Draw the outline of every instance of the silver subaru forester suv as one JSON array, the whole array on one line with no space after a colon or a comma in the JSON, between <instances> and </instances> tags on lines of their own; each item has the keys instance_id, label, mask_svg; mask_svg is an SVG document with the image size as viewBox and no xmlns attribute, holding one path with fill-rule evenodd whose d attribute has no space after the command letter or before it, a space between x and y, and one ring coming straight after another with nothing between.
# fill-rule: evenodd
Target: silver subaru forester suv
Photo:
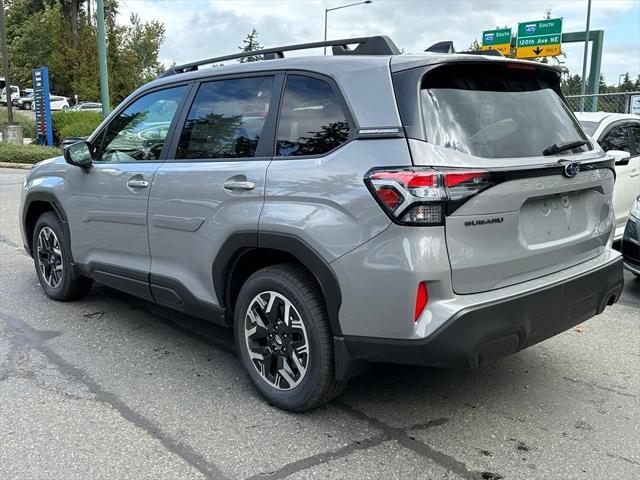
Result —
<instances>
[{"instance_id":1,"label":"silver subaru forester suv","mask_svg":"<svg viewBox=\"0 0 640 480\"><path fill-rule=\"evenodd\" d=\"M377 361L465 369L524 349L599 314L618 299L623 284L621 255L610 248L613 225L612 193L615 177L613 160L585 136L561 97L559 71L545 64L507 59L498 55L456 54L438 44L420 55L402 55L388 37L369 37L283 47L210 59L176 67L134 92L84 141L67 146L63 156L38 163L27 175L20 214L25 248L32 255L43 292L55 300L73 300L88 292L93 280L155 303L234 328L238 356L258 390L272 403L286 410L303 411L332 400L352 377ZM284 51L332 46L334 55L284 58ZM244 55L261 56L263 61L201 69L197 68Z\"/></svg>"}]
</instances>

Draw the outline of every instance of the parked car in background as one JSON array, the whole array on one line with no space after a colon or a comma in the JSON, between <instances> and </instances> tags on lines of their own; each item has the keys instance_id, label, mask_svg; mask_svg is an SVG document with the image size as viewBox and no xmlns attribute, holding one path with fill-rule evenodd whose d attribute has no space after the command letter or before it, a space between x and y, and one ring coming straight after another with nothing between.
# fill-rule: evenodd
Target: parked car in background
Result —
<instances>
[{"instance_id":1,"label":"parked car in background","mask_svg":"<svg viewBox=\"0 0 640 480\"><path fill-rule=\"evenodd\" d=\"M15 98L19 98L21 94L20 88L18 86L12 85L11 88L11 95L12 99ZM5 86L0 93L0 104L5 105L7 105L7 87Z\"/></svg>"},{"instance_id":2,"label":"parked car in background","mask_svg":"<svg viewBox=\"0 0 640 480\"><path fill-rule=\"evenodd\" d=\"M624 259L624 267L640 278L640 194L636 199L631 209L622 240L622 252Z\"/></svg>"},{"instance_id":3,"label":"parked car in background","mask_svg":"<svg viewBox=\"0 0 640 480\"><path fill-rule=\"evenodd\" d=\"M50 107L52 111L67 109L69 108L68 98L61 96L51 95L50 98Z\"/></svg>"},{"instance_id":4,"label":"parked car in background","mask_svg":"<svg viewBox=\"0 0 640 480\"><path fill-rule=\"evenodd\" d=\"M97 102L80 102L70 107L65 111L69 112L74 111L91 111L102 112L102 104Z\"/></svg>"},{"instance_id":5,"label":"parked car in background","mask_svg":"<svg viewBox=\"0 0 640 480\"><path fill-rule=\"evenodd\" d=\"M12 100L12 105L22 110L30 110L33 108L34 98L33 93L28 94L28 95Z\"/></svg>"},{"instance_id":6,"label":"parked car in background","mask_svg":"<svg viewBox=\"0 0 640 480\"><path fill-rule=\"evenodd\" d=\"M640 116L632 114L624 114L601 112L575 112L576 117L587 134L594 138L607 153L615 158L616 180L614 190L613 202L616 221L614 240L618 241L622 238L629 212L636 198L640 192Z\"/></svg>"},{"instance_id":7,"label":"parked car in background","mask_svg":"<svg viewBox=\"0 0 640 480\"><path fill-rule=\"evenodd\" d=\"M24 110L30 110L34 108L34 100L33 91L31 94L12 100L12 104L18 108ZM66 110L70 108L67 98L62 96L50 95L50 108L52 111L61 110Z\"/></svg>"}]
</instances>

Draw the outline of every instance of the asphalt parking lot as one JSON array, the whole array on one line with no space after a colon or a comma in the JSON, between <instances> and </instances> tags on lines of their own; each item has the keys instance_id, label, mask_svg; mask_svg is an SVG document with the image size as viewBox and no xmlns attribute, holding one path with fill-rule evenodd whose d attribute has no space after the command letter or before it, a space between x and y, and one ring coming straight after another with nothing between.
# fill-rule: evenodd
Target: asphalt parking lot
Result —
<instances>
[{"instance_id":1,"label":"asphalt parking lot","mask_svg":"<svg viewBox=\"0 0 640 480\"><path fill-rule=\"evenodd\" d=\"M587 323L511 357L473 371L452 371L380 365L352 382L343 394L329 406L304 414L289 414L269 406L258 397L236 359L231 331L141 301L106 287L96 286L87 299L67 304L49 301L39 287L32 260L22 250L17 215L24 170L0 169L0 479L250 478L547 479L640 479L640 282L627 272L625 291L620 302Z\"/></svg>"}]
</instances>

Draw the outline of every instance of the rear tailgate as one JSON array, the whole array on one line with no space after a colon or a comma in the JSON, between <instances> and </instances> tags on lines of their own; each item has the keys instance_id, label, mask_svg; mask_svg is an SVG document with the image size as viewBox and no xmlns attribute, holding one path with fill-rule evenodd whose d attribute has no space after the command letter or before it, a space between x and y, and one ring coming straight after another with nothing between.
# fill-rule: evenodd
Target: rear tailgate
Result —
<instances>
[{"instance_id":1,"label":"rear tailgate","mask_svg":"<svg viewBox=\"0 0 640 480\"><path fill-rule=\"evenodd\" d=\"M583 165L584 170L573 178L567 178L556 168L506 172L504 181L480 193L468 201L446 218L446 235L452 273L453 289L458 293L474 293L503 287L548 274L587 260L603 252L610 234L612 225L611 208L611 195L614 178L613 171L599 163Z\"/></svg>"},{"instance_id":2,"label":"rear tailgate","mask_svg":"<svg viewBox=\"0 0 640 480\"><path fill-rule=\"evenodd\" d=\"M483 292L530 280L586 261L603 252L609 239L613 223L611 199L615 175L612 162L597 145L592 146L559 95L559 73L546 67L507 61L480 61L428 65L420 74L415 69L394 73L394 85L414 165L432 167L440 171L478 171L491 181L476 190L471 184L468 196L460 201L447 201L444 220L454 292L461 294ZM416 99L416 81L420 88Z\"/></svg>"}]
</instances>

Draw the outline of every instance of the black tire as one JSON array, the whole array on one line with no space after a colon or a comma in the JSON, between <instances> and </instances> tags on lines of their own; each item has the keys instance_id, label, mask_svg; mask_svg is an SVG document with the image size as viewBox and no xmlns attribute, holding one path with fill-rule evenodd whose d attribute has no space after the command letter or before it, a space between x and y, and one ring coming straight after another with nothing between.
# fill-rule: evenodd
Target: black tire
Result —
<instances>
[{"instance_id":1,"label":"black tire","mask_svg":"<svg viewBox=\"0 0 640 480\"><path fill-rule=\"evenodd\" d=\"M70 246L68 244L64 226L58 217L54 212L49 211L40 216L35 224L32 247L34 262L40 284L47 296L58 301L68 301L80 298L87 294L93 282L90 278L74 274L71 258ZM45 236L49 235L50 242L55 243L60 248L49 248L45 241L40 245L38 240L41 234ZM51 261L51 257L56 257L48 269L41 266L40 262L46 259ZM61 266L61 271L56 270L57 266ZM51 252L59 250L59 255ZM52 267L56 272L51 273ZM51 236L51 231L55 236Z\"/></svg>"},{"instance_id":2,"label":"black tire","mask_svg":"<svg viewBox=\"0 0 640 480\"><path fill-rule=\"evenodd\" d=\"M24 102L23 105L24 109L27 110L31 110L32 104L31 106L31 102Z\"/></svg>"},{"instance_id":3,"label":"black tire","mask_svg":"<svg viewBox=\"0 0 640 480\"><path fill-rule=\"evenodd\" d=\"M258 391L272 404L284 410L299 412L313 409L330 401L342 391L347 383L335 381L334 364L333 339L324 303L313 278L301 268L290 264L281 264L263 268L252 275L245 283L239 293L235 309L234 322L237 352L244 367ZM286 298L293 306L306 331L307 354L306 359L306 370L296 386L286 389L277 389L258 371L258 367L249 356L249 341L245 337L245 326L249 324L247 318L248 309L260 294L270 295L264 292L274 292ZM289 320L291 326L294 321Z\"/></svg>"}]
</instances>

